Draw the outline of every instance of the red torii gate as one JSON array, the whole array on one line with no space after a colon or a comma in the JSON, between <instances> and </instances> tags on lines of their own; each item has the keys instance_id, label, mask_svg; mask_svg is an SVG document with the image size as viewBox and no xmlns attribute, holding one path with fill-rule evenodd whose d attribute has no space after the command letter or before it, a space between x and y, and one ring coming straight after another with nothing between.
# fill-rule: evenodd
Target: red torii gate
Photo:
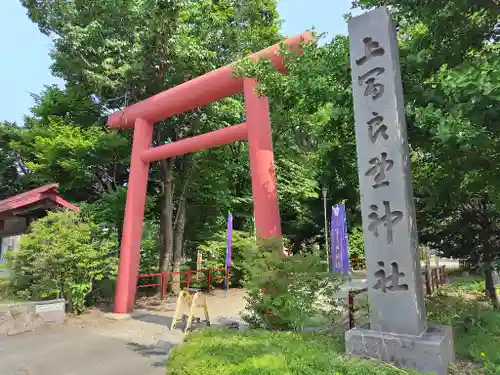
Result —
<instances>
[{"instance_id":1,"label":"red torii gate","mask_svg":"<svg viewBox=\"0 0 500 375\"><path fill-rule=\"evenodd\" d=\"M127 313L133 311L140 258L140 251L149 167L150 162L189 153L247 139L248 143L254 205L255 226L259 237L265 238L281 236L281 226L277 194L268 99L257 95L254 91L258 83L252 78L237 78L232 76L233 66L227 65L139 102L109 116L108 125L112 128L134 128L131 163L120 253L120 259L114 307L114 313ZM244 92L246 115L246 123L241 124L153 148L151 148L154 123L235 94ZM281 72L285 71L283 60L277 53L280 48L280 43L249 56L253 59L265 59L270 60L274 68ZM297 48L302 42L312 40L312 34L305 32L283 43L291 48Z\"/></svg>"}]
</instances>

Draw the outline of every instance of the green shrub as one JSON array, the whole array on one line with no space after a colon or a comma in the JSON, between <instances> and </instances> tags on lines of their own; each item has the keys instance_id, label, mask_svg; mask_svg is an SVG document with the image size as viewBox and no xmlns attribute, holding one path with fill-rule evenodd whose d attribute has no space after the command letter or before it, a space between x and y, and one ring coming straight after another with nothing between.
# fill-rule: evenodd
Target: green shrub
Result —
<instances>
[{"instance_id":1,"label":"green shrub","mask_svg":"<svg viewBox=\"0 0 500 375\"><path fill-rule=\"evenodd\" d=\"M117 242L121 241L127 189L122 186L115 191L105 192L99 199L92 203L82 203L80 206L81 210L80 217L86 221L92 222L99 226L101 231L108 233L109 237L114 236ZM154 205L153 201L148 195L145 207L145 217L141 241L140 273L152 273L157 271L159 262L159 256L160 252L158 248L159 222L148 217L152 216L150 213Z\"/></svg>"},{"instance_id":2,"label":"green shrub","mask_svg":"<svg viewBox=\"0 0 500 375\"><path fill-rule=\"evenodd\" d=\"M250 249L255 248L255 238L250 233L234 230L232 234L232 246L231 269L231 284L234 286L240 286L244 276L244 254ZM225 262L227 245L227 231L221 231L214 234L214 236L198 247L198 250L202 252L203 258L202 268L209 268L213 269L217 268L221 268L225 266ZM193 259L191 269L196 268L196 259Z\"/></svg>"},{"instance_id":3,"label":"green shrub","mask_svg":"<svg viewBox=\"0 0 500 375\"><path fill-rule=\"evenodd\" d=\"M167 362L167 371L169 375L300 375L401 375L403 371L376 361L366 361L354 358L349 360L344 354L344 346L339 339L319 334L307 334L291 332L272 332L261 330L252 330L244 332L237 332L226 330L209 329L189 334L186 338L185 343L173 349ZM407 375L416 373L408 370Z\"/></svg>"},{"instance_id":4,"label":"green shrub","mask_svg":"<svg viewBox=\"0 0 500 375\"><path fill-rule=\"evenodd\" d=\"M2 276L0 276L0 301L5 300L7 300L9 296L9 279Z\"/></svg>"},{"instance_id":5,"label":"green shrub","mask_svg":"<svg viewBox=\"0 0 500 375\"><path fill-rule=\"evenodd\" d=\"M484 352L480 353L481 359L482 369L478 371L478 375L496 375L500 374L500 365L499 363L495 363L488 358Z\"/></svg>"},{"instance_id":6,"label":"green shrub","mask_svg":"<svg viewBox=\"0 0 500 375\"><path fill-rule=\"evenodd\" d=\"M353 270L361 269L366 269L364 250L364 243L363 232L361 227L353 227L348 237L349 249L349 254L351 261L351 266Z\"/></svg>"},{"instance_id":7,"label":"green shrub","mask_svg":"<svg viewBox=\"0 0 500 375\"><path fill-rule=\"evenodd\" d=\"M156 272L158 270L160 251L158 247L159 243L159 234L160 230L159 223L151 220L148 220L144 222L142 237L141 239L140 262L140 268L139 272L142 274L148 274Z\"/></svg>"},{"instance_id":8,"label":"green shrub","mask_svg":"<svg viewBox=\"0 0 500 375\"><path fill-rule=\"evenodd\" d=\"M84 311L87 298L92 291L95 282L102 279L112 277L116 274L116 258L112 255L117 252L117 245L116 241L99 232L98 228L91 223L84 221L78 214L68 211L51 213L45 217L31 224L30 232L22 237L20 249L7 254L8 266L10 270L10 289L17 298L43 300L62 297L68 301L69 310L76 313Z\"/></svg>"},{"instance_id":9,"label":"green shrub","mask_svg":"<svg viewBox=\"0 0 500 375\"><path fill-rule=\"evenodd\" d=\"M436 294L428 298L426 306L428 319L435 322L453 326L455 347L457 356L484 365L483 374L491 375L500 373L496 372L500 367L500 313L494 310L490 305L470 298L473 296L465 297L465 293L477 293L481 288L481 283L473 277L459 279L456 284L446 285L440 288Z\"/></svg>"},{"instance_id":10,"label":"green shrub","mask_svg":"<svg viewBox=\"0 0 500 375\"><path fill-rule=\"evenodd\" d=\"M289 257L282 257L282 244L280 240L261 241L258 247L249 250L246 257L246 278L245 287L247 291L247 314L243 317L251 326L275 330L300 330L315 326L330 327L338 315L336 308L337 302L333 297L341 281L334 278L331 273L325 271L326 265L320 254L312 253L305 256L298 255Z\"/></svg>"}]
</instances>

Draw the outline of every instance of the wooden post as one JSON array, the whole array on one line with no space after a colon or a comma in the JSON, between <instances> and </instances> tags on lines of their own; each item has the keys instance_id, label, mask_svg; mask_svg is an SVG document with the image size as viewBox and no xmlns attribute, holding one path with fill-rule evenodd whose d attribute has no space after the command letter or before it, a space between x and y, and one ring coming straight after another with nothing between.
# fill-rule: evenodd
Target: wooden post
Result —
<instances>
[{"instance_id":1,"label":"wooden post","mask_svg":"<svg viewBox=\"0 0 500 375\"><path fill-rule=\"evenodd\" d=\"M207 269L208 274L207 277L207 289L209 293L211 289L211 269Z\"/></svg>"},{"instance_id":2,"label":"wooden post","mask_svg":"<svg viewBox=\"0 0 500 375\"><path fill-rule=\"evenodd\" d=\"M348 299L348 303L349 323L349 329L353 329L355 327L355 323L354 314L355 313L354 306L354 297L350 291L349 290Z\"/></svg>"},{"instance_id":3,"label":"wooden post","mask_svg":"<svg viewBox=\"0 0 500 375\"><path fill-rule=\"evenodd\" d=\"M226 284L226 291L229 290L229 280L230 268L226 268L225 270Z\"/></svg>"},{"instance_id":4,"label":"wooden post","mask_svg":"<svg viewBox=\"0 0 500 375\"><path fill-rule=\"evenodd\" d=\"M426 292L427 296L430 296L432 294L431 289L431 283L429 273L429 269L427 265L425 268L425 280Z\"/></svg>"}]
</instances>

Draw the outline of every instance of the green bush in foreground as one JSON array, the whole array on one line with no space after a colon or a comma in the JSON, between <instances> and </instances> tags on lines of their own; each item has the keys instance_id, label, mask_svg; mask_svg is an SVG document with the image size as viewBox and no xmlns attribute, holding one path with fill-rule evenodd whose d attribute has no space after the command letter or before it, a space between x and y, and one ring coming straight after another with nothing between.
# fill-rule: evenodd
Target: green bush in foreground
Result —
<instances>
[{"instance_id":1,"label":"green bush in foreground","mask_svg":"<svg viewBox=\"0 0 500 375\"><path fill-rule=\"evenodd\" d=\"M305 328L320 327L331 327L338 316L337 307L337 299L333 297L341 282L326 271L326 265L323 261L320 254L312 253L303 256L281 257L282 245L280 240L260 240L258 250L247 253L245 262L246 274L245 288L247 292L246 300L248 313L243 316L252 328L263 328L273 330L292 331L300 331Z\"/></svg>"},{"instance_id":2,"label":"green bush in foreground","mask_svg":"<svg viewBox=\"0 0 500 375\"><path fill-rule=\"evenodd\" d=\"M172 375L321 375L401 375L402 371L375 361L367 361L354 358L349 360L344 354L344 346L339 339L319 334L304 334L293 332L273 332L261 330L251 330L244 332L216 329L209 329L189 334L184 344L173 349L167 363L167 374ZM405 372L405 374L417 374L414 372Z\"/></svg>"}]
</instances>

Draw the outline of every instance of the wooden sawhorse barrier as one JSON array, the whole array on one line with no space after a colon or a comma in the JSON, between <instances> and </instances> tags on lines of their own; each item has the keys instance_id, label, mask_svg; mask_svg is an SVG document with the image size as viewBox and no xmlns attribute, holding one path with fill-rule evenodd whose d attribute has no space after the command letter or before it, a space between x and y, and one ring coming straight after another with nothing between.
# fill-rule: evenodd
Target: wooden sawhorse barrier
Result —
<instances>
[{"instance_id":1,"label":"wooden sawhorse barrier","mask_svg":"<svg viewBox=\"0 0 500 375\"><path fill-rule=\"evenodd\" d=\"M198 307L197 303L200 299L202 308L203 306L205 317L205 322L207 326L210 326L210 321L209 317L207 299L205 294L198 289L194 288L184 288L179 294L176 305L175 311L170 329L173 330L176 324L181 321L186 320L185 328L184 329L184 333L191 329L193 319L199 323L202 319L193 317L195 308ZM181 317L181 311L183 306L189 306L189 313L187 316L183 313Z\"/></svg>"}]
</instances>

